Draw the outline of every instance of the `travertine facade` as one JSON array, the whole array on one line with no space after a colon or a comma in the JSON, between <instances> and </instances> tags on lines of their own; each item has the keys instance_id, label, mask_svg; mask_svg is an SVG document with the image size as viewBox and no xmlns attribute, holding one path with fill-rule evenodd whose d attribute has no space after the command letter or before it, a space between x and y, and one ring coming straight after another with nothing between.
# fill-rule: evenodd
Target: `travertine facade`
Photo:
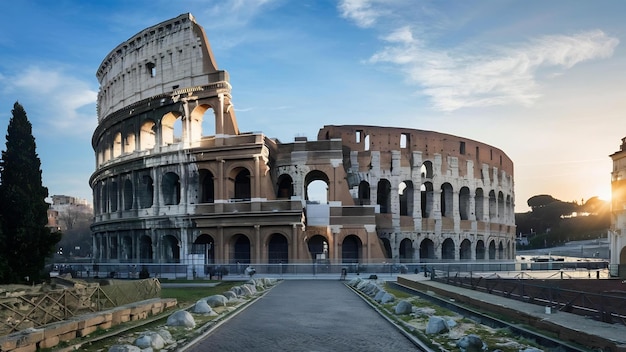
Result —
<instances>
[{"instance_id":1,"label":"travertine facade","mask_svg":"<svg viewBox=\"0 0 626 352\"><path fill-rule=\"evenodd\" d=\"M610 251L610 264L617 265L618 273L611 273L614 275L618 274L622 277L626 277L626 137L624 137L620 146L620 150L610 155L613 161L613 169L611 177L612 195L611 209L612 213L611 222L611 230L609 231Z\"/></svg>"},{"instance_id":2,"label":"travertine facade","mask_svg":"<svg viewBox=\"0 0 626 352\"><path fill-rule=\"evenodd\" d=\"M496 260L513 258L515 233L513 163L501 150L473 140L430 131L372 126L323 126L315 142L297 137L293 143L283 143L259 133L240 133L233 108L228 73L217 68L204 32L188 13L138 33L112 51L104 60L97 74L101 86L98 101L98 124L92 140L97 166L90 180L94 195L95 221L93 225L95 260L105 262L255 263L338 262L414 262L440 260ZM323 202L310 202L311 184L324 182L328 191Z\"/></svg>"}]
</instances>

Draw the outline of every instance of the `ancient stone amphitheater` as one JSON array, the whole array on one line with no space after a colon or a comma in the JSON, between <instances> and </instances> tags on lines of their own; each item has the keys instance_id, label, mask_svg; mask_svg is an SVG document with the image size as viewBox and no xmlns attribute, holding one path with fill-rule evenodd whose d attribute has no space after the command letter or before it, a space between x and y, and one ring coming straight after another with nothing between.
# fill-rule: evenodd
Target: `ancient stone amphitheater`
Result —
<instances>
[{"instance_id":1,"label":"ancient stone amphitheater","mask_svg":"<svg viewBox=\"0 0 626 352\"><path fill-rule=\"evenodd\" d=\"M494 261L514 258L515 233L513 163L501 149L459 136L423 130L359 125L323 125L314 142L300 136L287 144L258 132L241 132L236 121L228 73L218 68L203 28L187 13L139 32L110 52L99 67L98 125L91 139L96 157L96 168L90 179L94 197L95 221L92 227L96 261L103 263L177 263L198 265L264 263L411 263L441 261ZM325 193L314 199L312 186L322 184Z\"/></svg>"}]
</instances>

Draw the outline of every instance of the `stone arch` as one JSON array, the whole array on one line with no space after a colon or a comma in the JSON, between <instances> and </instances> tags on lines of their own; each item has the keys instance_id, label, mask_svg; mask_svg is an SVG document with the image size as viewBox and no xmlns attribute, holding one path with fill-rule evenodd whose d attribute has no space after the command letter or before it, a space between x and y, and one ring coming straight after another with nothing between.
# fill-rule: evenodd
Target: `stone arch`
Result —
<instances>
[{"instance_id":1,"label":"stone arch","mask_svg":"<svg viewBox=\"0 0 626 352\"><path fill-rule=\"evenodd\" d=\"M470 192L469 188L464 186L460 188L459 195L459 210L460 220L469 220L470 210Z\"/></svg>"},{"instance_id":2,"label":"stone arch","mask_svg":"<svg viewBox=\"0 0 626 352\"><path fill-rule=\"evenodd\" d=\"M181 185L179 176L173 172L168 172L163 175L161 189L163 201L163 205L175 205L180 204L181 198Z\"/></svg>"},{"instance_id":3,"label":"stone arch","mask_svg":"<svg viewBox=\"0 0 626 352\"><path fill-rule=\"evenodd\" d=\"M242 234L236 234L231 238L230 243L230 257L232 263L243 264L247 264L251 263L251 243L249 239L246 235Z\"/></svg>"},{"instance_id":4,"label":"stone arch","mask_svg":"<svg viewBox=\"0 0 626 352\"><path fill-rule=\"evenodd\" d=\"M110 182L109 186L108 193L110 204L110 212L114 212L118 211L118 198L119 190L118 183L116 179L111 179Z\"/></svg>"},{"instance_id":5,"label":"stone arch","mask_svg":"<svg viewBox=\"0 0 626 352\"><path fill-rule=\"evenodd\" d=\"M500 191L498 194L498 200L497 198L498 206L498 211L497 216L501 221L504 220L504 216L505 214L504 210L505 206L504 200L504 196L503 192Z\"/></svg>"},{"instance_id":6,"label":"stone arch","mask_svg":"<svg viewBox=\"0 0 626 352\"><path fill-rule=\"evenodd\" d=\"M140 261L149 263L153 261L153 252L152 239L147 235L142 235L140 238L139 243L139 247Z\"/></svg>"},{"instance_id":7,"label":"stone arch","mask_svg":"<svg viewBox=\"0 0 626 352\"><path fill-rule=\"evenodd\" d=\"M413 261L414 252L412 240L408 238L404 238L400 243L399 250L399 257L401 262L409 262L409 263Z\"/></svg>"},{"instance_id":8,"label":"stone arch","mask_svg":"<svg viewBox=\"0 0 626 352\"><path fill-rule=\"evenodd\" d=\"M138 148L141 150L146 150L153 149L156 144L156 138L154 128L155 130L155 122L151 120L145 120L141 126L139 138L140 147Z\"/></svg>"},{"instance_id":9,"label":"stone arch","mask_svg":"<svg viewBox=\"0 0 626 352\"><path fill-rule=\"evenodd\" d=\"M485 254L486 250L485 249L485 245L483 240L478 240L476 243L476 260L484 260L485 258Z\"/></svg>"},{"instance_id":10,"label":"stone arch","mask_svg":"<svg viewBox=\"0 0 626 352\"><path fill-rule=\"evenodd\" d=\"M182 114L178 112L169 112L162 117L161 122L161 145L165 146L173 144L182 141Z\"/></svg>"},{"instance_id":11,"label":"stone arch","mask_svg":"<svg viewBox=\"0 0 626 352\"><path fill-rule=\"evenodd\" d=\"M420 255L420 259L436 259L435 249L434 242L430 239L426 238L420 242L420 249L419 247Z\"/></svg>"},{"instance_id":12,"label":"stone arch","mask_svg":"<svg viewBox=\"0 0 626 352\"><path fill-rule=\"evenodd\" d=\"M505 259L504 254L504 247L502 241L499 241L498 248L498 253L497 258L500 259Z\"/></svg>"},{"instance_id":13,"label":"stone arch","mask_svg":"<svg viewBox=\"0 0 626 352\"><path fill-rule=\"evenodd\" d=\"M134 254L133 249L132 240L131 236L127 235L123 235L121 239L121 253L122 255L120 259L123 261L132 261L134 258Z\"/></svg>"},{"instance_id":14,"label":"stone arch","mask_svg":"<svg viewBox=\"0 0 626 352\"><path fill-rule=\"evenodd\" d=\"M139 207L143 208L149 208L153 206L154 188L153 179L148 175L142 175L141 177L140 186L138 194Z\"/></svg>"},{"instance_id":15,"label":"stone arch","mask_svg":"<svg viewBox=\"0 0 626 352\"><path fill-rule=\"evenodd\" d=\"M400 183L399 188L400 213L401 216L412 216L413 212L413 196L414 190L412 181L404 181Z\"/></svg>"},{"instance_id":16,"label":"stone arch","mask_svg":"<svg viewBox=\"0 0 626 352\"><path fill-rule=\"evenodd\" d=\"M168 263L180 263L180 247L178 239L172 235L164 235L162 238L162 253L164 261Z\"/></svg>"},{"instance_id":17,"label":"stone arch","mask_svg":"<svg viewBox=\"0 0 626 352\"><path fill-rule=\"evenodd\" d=\"M317 234L308 239L307 244L309 252L313 261L315 262L322 261L326 261L329 257L329 245L328 240L325 236Z\"/></svg>"},{"instance_id":18,"label":"stone arch","mask_svg":"<svg viewBox=\"0 0 626 352\"><path fill-rule=\"evenodd\" d=\"M451 184L446 182L442 184L441 189L441 203L440 207L442 217L453 218L453 189Z\"/></svg>"},{"instance_id":19,"label":"stone arch","mask_svg":"<svg viewBox=\"0 0 626 352\"><path fill-rule=\"evenodd\" d=\"M363 180L359 183L358 190L358 205L369 205L370 203L370 186L369 182Z\"/></svg>"},{"instance_id":20,"label":"stone arch","mask_svg":"<svg viewBox=\"0 0 626 352\"><path fill-rule=\"evenodd\" d=\"M495 193L493 190L489 192L489 220L492 221L496 219L497 215L497 202Z\"/></svg>"},{"instance_id":21,"label":"stone arch","mask_svg":"<svg viewBox=\"0 0 626 352\"><path fill-rule=\"evenodd\" d=\"M475 210L476 220L479 221L484 221L484 193L482 188L477 188L475 194Z\"/></svg>"},{"instance_id":22,"label":"stone arch","mask_svg":"<svg viewBox=\"0 0 626 352\"><path fill-rule=\"evenodd\" d=\"M107 182L103 180L100 186L100 205L101 213L107 213L109 212L109 208L108 206L109 202L108 193L108 186Z\"/></svg>"},{"instance_id":23,"label":"stone arch","mask_svg":"<svg viewBox=\"0 0 626 352\"><path fill-rule=\"evenodd\" d=\"M434 175L433 168L433 163L430 161L424 161L420 169L421 176L424 180L424 178L428 179L432 179Z\"/></svg>"},{"instance_id":24,"label":"stone arch","mask_svg":"<svg viewBox=\"0 0 626 352\"><path fill-rule=\"evenodd\" d=\"M283 235L279 233L275 233L270 236L267 244L268 252L268 264L289 263L289 244L287 238Z\"/></svg>"},{"instance_id":25,"label":"stone arch","mask_svg":"<svg viewBox=\"0 0 626 352\"><path fill-rule=\"evenodd\" d=\"M391 186L390 182L386 179L380 179L378 183L377 192L377 203L380 207L380 213L391 213Z\"/></svg>"},{"instance_id":26,"label":"stone arch","mask_svg":"<svg viewBox=\"0 0 626 352\"><path fill-rule=\"evenodd\" d=\"M136 138L133 125L131 126L128 131L125 135L123 141L123 148L122 153L125 154L129 154L133 153L136 149Z\"/></svg>"},{"instance_id":27,"label":"stone arch","mask_svg":"<svg viewBox=\"0 0 626 352\"><path fill-rule=\"evenodd\" d=\"M241 200L250 200L252 193L252 186L250 170L242 166L233 168L229 173L228 176L229 185L228 183L228 192L230 199Z\"/></svg>"},{"instance_id":28,"label":"stone arch","mask_svg":"<svg viewBox=\"0 0 626 352\"><path fill-rule=\"evenodd\" d=\"M422 218L429 218L433 215L434 199L434 190L432 182L426 182L421 185L420 189L421 195L421 208Z\"/></svg>"},{"instance_id":29,"label":"stone arch","mask_svg":"<svg viewBox=\"0 0 626 352\"><path fill-rule=\"evenodd\" d=\"M489 242L489 247L488 252L489 260L495 260L496 258L496 247L494 239Z\"/></svg>"},{"instance_id":30,"label":"stone arch","mask_svg":"<svg viewBox=\"0 0 626 352\"><path fill-rule=\"evenodd\" d=\"M328 202L328 190L330 181L327 175L323 172L319 170L313 170L305 175L305 200L312 202L319 202L320 204L324 204Z\"/></svg>"},{"instance_id":31,"label":"stone arch","mask_svg":"<svg viewBox=\"0 0 626 352\"><path fill-rule=\"evenodd\" d=\"M122 137L121 132L118 132L114 134L112 149L113 158L116 158L122 155Z\"/></svg>"},{"instance_id":32,"label":"stone arch","mask_svg":"<svg viewBox=\"0 0 626 352\"><path fill-rule=\"evenodd\" d=\"M471 250L471 243L469 239L464 239L461 243L459 253L459 259L462 260L471 260L472 255Z\"/></svg>"},{"instance_id":33,"label":"stone arch","mask_svg":"<svg viewBox=\"0 0 626 352\"><path fill-rule=\"evenodd\" d=\"M190 124L189 128L190 132L189 141L191 143L195 143L199 142L202 138L202 136L213 135L214 133L214 119L207 119L205 126L204 122L204 118L206 111L212 108L209 104L201 104L193 108L193 109L190 113L190 117L188 123ZM209 126L213 126L212 130L209 129ZM212 133L205 133L210 130Z\"/></svg>"},{"instance_id":34,"label":"stone arch","mask_svg":"<svg viewBox=\"0 0 626 352\"><path fill-rule=\"evenodd\" d=\"M441 246L441 258L444 260L454 260L455 258L455 246L454 241L450 238L446 238L443 242Z\"/></svg>"},{"instance_id":35,"label":"stone arch","mask_svg":"<svg viewBox=\"0 0 626 352\"><path fill-rule=\"evenodd\" d=\"M214 176L212 172L206 169L200 169L199 172L200 196L200 203L214 203L215 197Z\"/></svg>"},{"instance_id":36,"label":"stone arch","mask_svg":"<svg viewBox=\"0 0 626 352\"><path fill-rule=\"evenodd\" d=\"M342 246L342 263L359 263L362 257L361 254L362 246L362 242L358 236L354 235L348 235L343 239Z\"/></svg>"},{"instance_id":37,"label":"stone arch","mask_svg":"<svg viewBox=\"0 0 626 352\"><path fill-rule=\"evenodd\" d=\"M215 263L215 243L213 237L207 234L200 234L194 241L192 245L192 254L202 254L204 259L204 263L207 265Z\"/></svg>"},{"instance_id":38,"label":"stone arch","mask_svg":"<svg viewBox=\"0 0 626 352\"><path fill-rule=\"evenodd\" d=\"M132 209L134 204L133 199L134 197L133 186L132 182L130 178L126 178L124 181L123 190L123 209L126 210L130 210Z\"/></svg>"},{"instance_id":39,"label":"stone arch","mask_svg":"<svg viewBox=\"0 0 626 352\"><path fill-rule=\"evenodd\" d=\"M277 194L277 199L290 199L294 195L293 186L293 180L291 176L287 174L283 174L278 177Z\"/></svg>"}]
</instances>

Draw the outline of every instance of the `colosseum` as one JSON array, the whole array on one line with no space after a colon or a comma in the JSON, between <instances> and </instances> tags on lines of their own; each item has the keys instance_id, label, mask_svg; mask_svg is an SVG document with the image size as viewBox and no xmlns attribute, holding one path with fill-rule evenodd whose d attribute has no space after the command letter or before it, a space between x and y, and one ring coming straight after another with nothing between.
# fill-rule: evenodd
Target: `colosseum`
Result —
<instances>
[{"instance_id":1,"label":"colosseum","mask_svg":"<svg viewBox=\"0 0 626 352\"><path fill-rule=\"evenodd\" d=\"M203 28L187 13L137 33L111 51L99 66L98 122L92 140L97 166L89 181L94 195L95 220L92 226L95 262L106 263L254 264L289 263L418 263L442 261L492 261L513 259L515 234L513 161L500 149L471 139L425 130L359 125L324 125L313 142L302 136L287 144L258 132L241 132L237 123L228 72L219 70ZM316 200L312 196L313 184L322 184L326 194Z\"/></svg>"}]
</instances>

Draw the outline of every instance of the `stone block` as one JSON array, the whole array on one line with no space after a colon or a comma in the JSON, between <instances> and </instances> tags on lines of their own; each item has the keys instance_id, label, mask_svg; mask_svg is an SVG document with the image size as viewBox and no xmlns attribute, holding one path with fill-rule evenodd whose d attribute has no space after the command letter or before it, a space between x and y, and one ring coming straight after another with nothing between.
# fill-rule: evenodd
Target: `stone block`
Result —
<instances>
[{"instance_id":1,"label":"stone block","mask_svg":"<svg viewBox=\"0 0 626 352\"><path fill-rule=\"evenodd\" d=\"M99 330L100 329L106 330L109 329L114 325L112 321L108 321L108 322L103 323L99 325L98 326Z\"/></svg>"},{"instance_id":2,"label":"stone block","mask_svg":"<svg viewBox=\"0 0 626 352\"><path fill-rule=\"evenodd\" d=\"M74 319L53 323L45 326L44 331L45 338L53 337L54 336L58 336L77 330L78 326L78 320Z\"/></svg>"},{"instance_id":3,"label":"stone block","mask_svg":"<svg viewBox=\"0 0 626 352\"><path fill-rule=\"evenodd\" d=\"M83 327L85 328L79 329L76 333L77 337L83 337L87 336L92 333L99 329L97 325L92 325L94 326Z\"/></svg>"},{"instance_id":4,"label":"stone block","mask_svg":"<svg viewBox=\"0 0 626 352\"><path fill-rule=\"evenodd\" d=\"M36 352L37 350L37 345L35 344L29 344L31 345L27 345L15 348L16 349L11 350L11 352Z\"/></svg>"},{"instance_id":5,"label":"stone block","mask_svg":"<svg viewBox=\"0 0 626 352\"><path fill-rule=\"evenodd\" d=\"M68 341L73 339L77 337L77 332L78 331L74 330L61 335L59 335L60 342L61 341Z\"/></svg>"},{"instance_id":6,"label":"stone block","mask_svg":"<svg viewBox=\"0 0 626 352\"><path fill-rule=\"evenodd\" d=\"M112 321L112 313L109 311L103 311L105 312L100 312L82 315L79 317L80 319L78 322L78 329L83 329L87 327L94 326L101 324L107 321Z\"/></svg>"},{"instance_id":7,"label":"stone block","mask_svg":"<svg viewBox=\"0 0 626 352\"><path fill-rule=\"evenodd\" d=\"M130 315L131 309L127 307L119 307L112 310L112 317L111 322L112 320L113 325L116 325L126 321L130 321ZM125 316L126 320L123 320Z\"/></svg>"},{"instance_id":8,"label":"stone block","mask_svg":"<svg viewBox=\"0 0 626 352\"><path fill-rule=\"evenodd\" d=\"M39 347L40 348L42 349L55 347L56 346L59 344L60 340L58 336L55 336L47 338L40 342Z\"/></svg>"}]
</instances>

